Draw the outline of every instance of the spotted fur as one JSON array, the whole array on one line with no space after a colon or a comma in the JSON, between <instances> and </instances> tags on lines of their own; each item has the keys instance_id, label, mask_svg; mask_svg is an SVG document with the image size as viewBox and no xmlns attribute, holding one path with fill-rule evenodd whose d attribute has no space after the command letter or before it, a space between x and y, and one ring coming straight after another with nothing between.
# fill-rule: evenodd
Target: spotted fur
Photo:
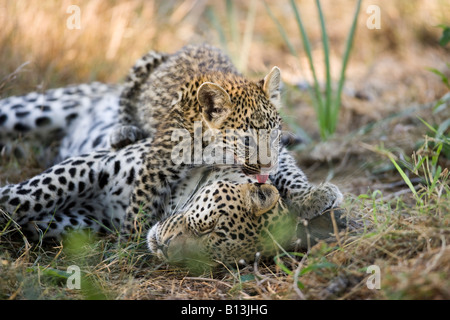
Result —
<instances>
[{"instance_id":1,"label":"spotted fur","mask_svg":"<svg viewBox=\"0 0 450 320\"><path fill-rule=\"evenodd\" d=\"M116 85L110 85L96 82L89 84L73 85L63 88L51 89L43 93L32 92L23 96L13 96L0 100L0 153L7 152L12 141L20 137L26 140L38 141L45 146L58 145L56 157L50 161L54 164L71 156L80 155L98 149L106 149L110 147L110 137L117 122L120 87Z\"/></svg>"},{"instance_id":2,"label":"spotted fur","mask_svg":"<svg viewBox=\"0 0 450 320\"><path fill-rule=\"evenodd\" d=\"M280 78L278 68L274 68L264 79L258 82L249 81L238 72L226 55L216 48L204 46L188 46L173 55L165 55L149 54L133 68L128 78L131 84L126 87L122 94L122 103L121 112L122 124L139 128L133 132L142 131L143 135L153 139L152 148L148 150L143 158L143 167L137 178L136 184L127 213L127 221L134 221L133 217L141 210L160 216L162 203L176 184L187 177L192 166L185 163L177 164L170 160L176 143L173 139L174 130L182 130L194 140L195 123L199 121L203 133L212 128L223 133L228 129L263 129L270 130L279 129L280 121L276 108L279 104L279 86ZM235 154L236 158L244 158L243 169L247 174L260 173L261 168L260 164L250 164L242 154ZM125 223L125 229L131 232L132 224ZM124 140L113 136L112 141L120 141ZM191 143L191 155L195 154ZM246 149L234 147L235 150ZM233 138L233 142L241 140ZM123 143L113 143L120 146Z\"/></svg>"},{"instance_id":3,"label":"spotted fur","mask_svg":"<svg viewBox=\"0 0 450 320\"><path fill-rule=\"evenodd\" d=\"M97 232L109 232L119 230L122 234L151 229L147 237L150 249L162 258L170 259L186 247L186 242L195 242L203 252L215 259L230 261L237 258L248 259L257 251L269 252L274 249L273 243L266 246L264 240L275 220L294 219L312 219L339 205L342 195L334 185L326 184L317 187L310 184L289 153L283 147L280 152L278 170L270 175L273 185L260 185L251 174L262 168L258 165L252 167L244 163L242 167L174 166L168 154L173 145L169 138L173 129L182 128L193 134L191 124L197 120L219 129L244 127L278 129L280 121L277 111L279 100L279 71L275 69L259 82L248 81L237 72L227 58L218 49L203 46L185 48L173 55L150 53L133 68L125 85L119 88L100 84L83 85L51 90L42 94L34 93L19 97L11 97L0 101L0 136L5 147L10 139L21 135L53 140L62 138L58 158L62 161L39 175L21 183L0 188L0 207L8 214L0 218L0 224L12 218L34 239L59 238L67 233L67 229L89 228ZM287 232L290 245L296 241L297 232ZM299 223L287 223L296 229ZM228 109L222 110L223 103L227 104Z\"/></svg>"}]
</instances>

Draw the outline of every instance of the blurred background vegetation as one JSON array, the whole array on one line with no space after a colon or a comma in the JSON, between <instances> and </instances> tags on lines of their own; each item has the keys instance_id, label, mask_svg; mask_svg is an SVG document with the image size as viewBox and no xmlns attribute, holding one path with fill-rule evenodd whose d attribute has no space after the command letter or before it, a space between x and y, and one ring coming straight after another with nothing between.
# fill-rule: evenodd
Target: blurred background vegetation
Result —
<instances>
[{"instance_id":1,"label":"blurred background vegetation","mask_svg":"<svg viewBox=\"0 0 450 320\"><path fill-rule=\"evenodd\" d=\"M2 96L96 80L111 83L121 81L132 64L148 50L174 52L186 44L207 42L218 46L227 51L241 71L250 77L262 76L274 65L280 66L285 84L302 88L313 80L294 12L289 1L226 1L191 0L179 1L131 0L127 1L101 0L52 0L42 2L22 0L0 0L0 57L1 65L0 76ZM450 3L445 0L407 0L385 1L362 1L356 28L353 50L350 56L337 130L342 133L382 117L411 102L423 103L440 98L447 89L436 76L425 68L430 67L448 73L449 48L438 46L442 31L437 25L449 25ZM356 0L322 1L322 8L328 37L330 74L333 85L338 82L347 39L355 10ZM318 82L324 87L326 83L326 66L323 57L322 31L316 5L314 1L297 1L297 7L309 38ZM316 138L319 134L310 97L289 92L286 101L292 116L302 118L306 132ZM371 4L380 7L381 29L370 29L365 25L370 16L367 10ZM81 15L80 29L68 29L66 23L71 14L66 11L72 5L79 6ZM276 21L280 23L290 41L290 48L279 31ZM292 48L297 52L297 57L292 54ZM20 72L14 73L20 65Z\"/></svg>"}]
</instances>

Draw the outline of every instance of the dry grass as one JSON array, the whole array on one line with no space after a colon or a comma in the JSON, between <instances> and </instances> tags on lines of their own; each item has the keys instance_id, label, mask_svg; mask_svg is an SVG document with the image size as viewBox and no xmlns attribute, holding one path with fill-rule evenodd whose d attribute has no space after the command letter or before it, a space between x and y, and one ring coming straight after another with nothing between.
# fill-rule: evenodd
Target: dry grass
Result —
<instances>
[{"instance_id":1,"label":"dry grass","mask_svg":"<svg viewBox=\"0 0 450 320\"><path fill-rule=\"evenodd\" d=\"M99 239L83 242L73 250L70 243L41 248L31 247L24 241L8 242L8 236L2 236L2 248L0 286L2 299L214 299L433 299L450 299L450 281L448 277L450 270L450 258L449 199L440 203L440 211L434 205L431 213L425 214L413 209L397 198L394 202L384 202L378 199L363 201L359 199L348 200L346 207L353 214L353 223L361 227L358 234L341 234L337 243L321 243L312 248L305 259L285 258L277 263L267 261L245 266L226 267L203 271L175 267L160 263L147 254L145 248L134 245L119 249L115 246L115 239ZM79 265L84 275L82 290L70 290L66 288L66 278L55 277L54 271L63 272L71 265ZM365 269L371 265L378 265L381 271L381 290L371 290L367 288L368 275ZM302 284L301 288L294 286L298 281ZM291 274L286 274L285 269L291 270Z\"/></svg>"},{"instance_id":2,"label":"dry grass","mask_svg":"<svg viewBox=\"0 0 450 320\"><path fill-rule=\"evenodd\" d=\"M446 87L425 67L432 67L445 71L449 50L438 47L439 30L435 25L449 23L443 12L449 12L448 4L441 1L399 1L364 1L350 63L338 134L327 143L312 143L306 152L298 153L299 162L313 181L322 181L328 176L346 192L345 208L359 233L341 234L337 243L316 245L305 257L284 257L280 262L266 261L255 265L228 267L206 272L197 272L158 263L141 244L118 249L113 238L80 241L75 247L68 242L43 248L31 246L25 239L10 236L13 225L2 231L0 242L0 299L77 299L98 298L123 299L450 299L450 258L449 193L445 191L431 195L421 207L387 157L373 151L381 145L398 155L410 156L428 130L415 116L419 115L431 124L438 124L450 116L448 109L438 114L431 113L433 102L446 93ZM295 84L309 78L305 57L296 60L290 54L261 2L235 2L235 14L227 18L225 2L200 0L178 1L146 1L142 0L114 1L20 1L0 0L0 63L0 97L95 80L114 83L121 80L135 60L150 49L172 52L189 43L207 42L224 46L243 71L252 77L264 74L273 64L281 67L287 87L283 96L287 107L285 111L294 131L300 126L314 139L318 136L314 113L306 93L295 89ZM340 70L339 62L353 9L353 1L323 2L332 52L333 76ZM40 172L39 153L34 153L23 160L0 158L0 182L17 182ZM312 40L318 75L322 80L323 68L320 29L313 2L300 2L299 6ZM267 1L298 49L301 43L288 2ZM80 265L85 276L84 290L66 289L64 275L56 275L72 264ZM382 11L382 30L370 30L365 27L368 4L378 4ZM81 8L81 30L66 29L67 7L73 3ZM377 264L381 271L381 290L368 290L366 267ZM221 41L215 25L221 25L226 42ZM441 156L440 165L449 168L449 160ZM236 33L229 25L235 19ZM28 61L18 73L13 72Z\"/></svg>"}]
</instances>

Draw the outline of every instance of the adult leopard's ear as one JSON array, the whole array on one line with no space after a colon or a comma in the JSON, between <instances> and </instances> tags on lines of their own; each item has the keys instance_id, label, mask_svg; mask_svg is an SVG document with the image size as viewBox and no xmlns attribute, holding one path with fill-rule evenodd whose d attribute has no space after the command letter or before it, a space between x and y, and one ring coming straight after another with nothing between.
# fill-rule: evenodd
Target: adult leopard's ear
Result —
<instances>
[{"instance_id":1,"label":"adult leopard's ear","mask_svg":"<svg viewBox=\"0 0 450 320\"><path fill-rule=\"evenodd\" d=\"M273 185L248 183L248 184L243 185L242 194L246 203L247 207L250 208L251 212L258 217L270 210L275 206L278 201L280 197L278 190Z\"/></svg>"},{"instance_id":2,"label":"adult leopard's ear","mask_svg":"<svg viewBox=\"0 0 450 320\"><path fill-rule=\"evenodd\" d=\"M230 114L232 110L231 100L229 94L220 86L214 83L210 82L204 82L199 88L197 92L197 98L199 103L201 107L201 112L203 117L209 126L213 128L219 128L223 122Z\"/></svg>"},{"instance_id":3,"label":"adult leopard's ear","mask_svg":"<svg viewBox=\"0 0 450 320\"><path fill-rule=\"evenodd\" d=\"M263 90L269 99L274 105L278 110L281 106L281 96L280 92L281 80L281 72L278 67L274 66L270 72L266 75L262 81Z\"/></svg>"}]
</instances>

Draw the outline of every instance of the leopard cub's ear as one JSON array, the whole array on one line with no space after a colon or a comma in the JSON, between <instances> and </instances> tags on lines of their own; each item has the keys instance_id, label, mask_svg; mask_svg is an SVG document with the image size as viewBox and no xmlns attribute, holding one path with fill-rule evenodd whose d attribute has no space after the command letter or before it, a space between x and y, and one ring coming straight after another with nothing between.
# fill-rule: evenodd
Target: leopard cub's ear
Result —
<instances>
[{"instance_id":1,"label":"leopard cub's ear","mask_svg":"<svg viewBox=\"0 0 450 320\"><path fill-rule=\"evenodd\" d=\"M266 95L275 107L278 109L281 107L281 96L280 92L281 80L281 72L278 67L274 66L270 72L264 78L261 82L262 82L263 91L264 91Z\"/></svg>"},{"instance_id":2,"label":"leopard cub's ear","mask_svg":"<svg viewBox=\"0 0 450 320\"><path fill-rule=\"evenodd\" d=\"M201 111L203 118L211 128L219 128L223 122L230 114L232 110L231 100L229 94L220 86L214 83L210 82L204 82L199 88L197 92L197 98L199 103L201 107Z\"/></svg>"},{"instance_id":3,"label":"leopard cub's ear","mask_svg":"<svg viewBox=\"0 0 450 320\"><path fill-rule=\"evenodd\" d=\"M278 190L273 185L265 184L261 184L250 183L242 185L241 194L243 195L246 205L251 211L254 215L258 217L270 210L275 206L278 201L280 197Z\"/></svg>"}]
</instances>

